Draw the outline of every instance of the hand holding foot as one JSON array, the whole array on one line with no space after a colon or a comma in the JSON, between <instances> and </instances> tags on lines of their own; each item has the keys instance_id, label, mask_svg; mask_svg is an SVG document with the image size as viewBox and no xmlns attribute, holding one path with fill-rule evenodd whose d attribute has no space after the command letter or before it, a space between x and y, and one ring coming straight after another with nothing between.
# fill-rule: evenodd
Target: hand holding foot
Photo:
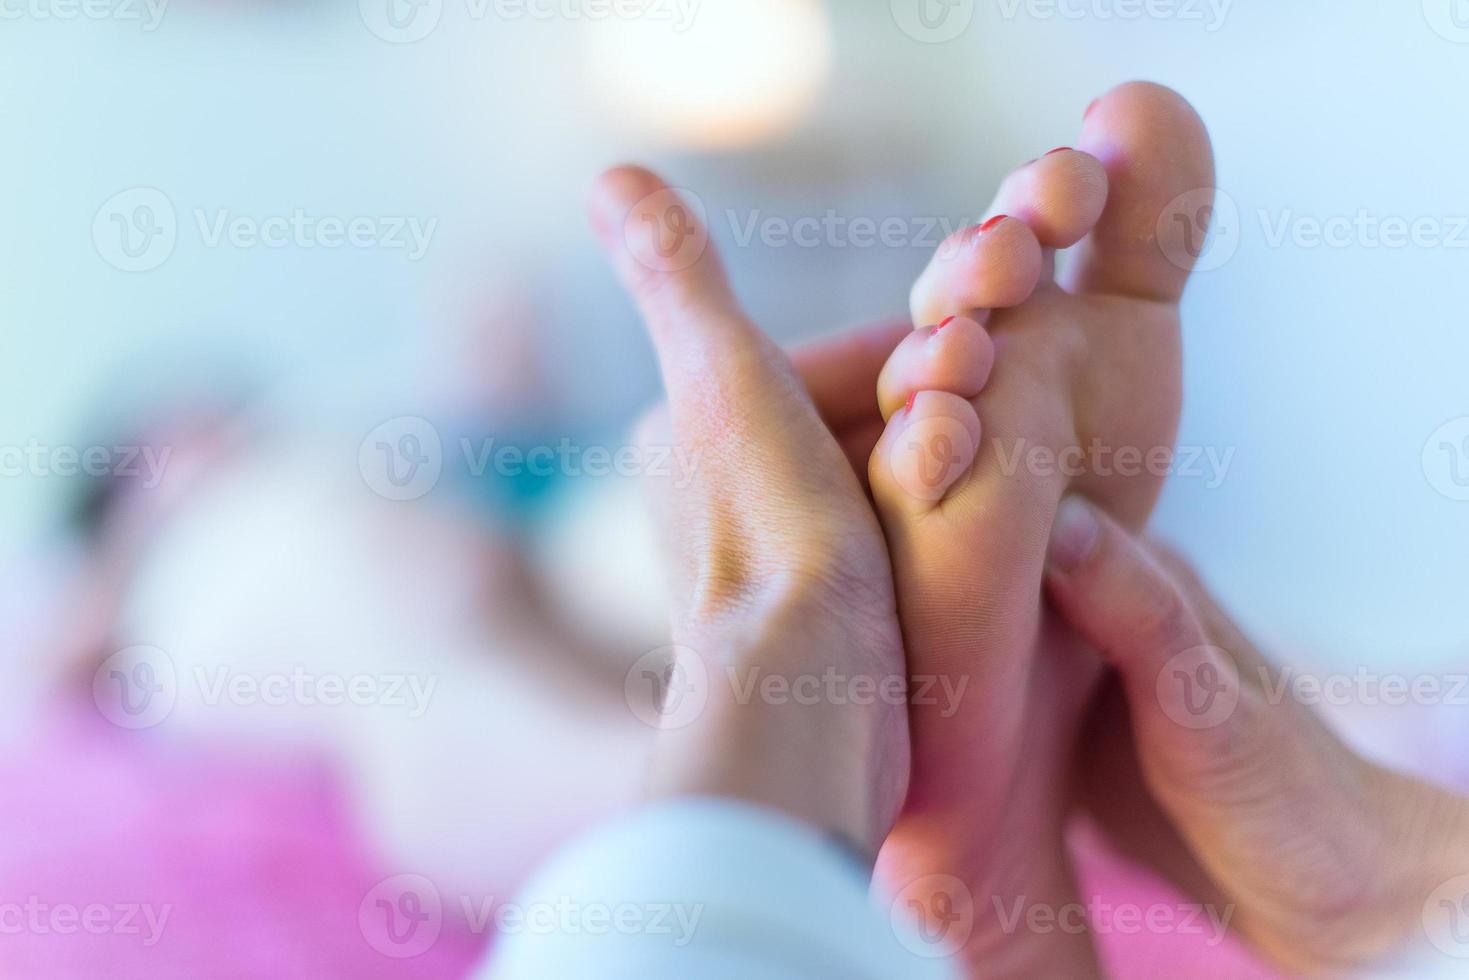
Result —
<instances>
[{"instance_id":1,"label":"hand holding foot","mask_svg":"<svg viewBox=\"0 0 1469 980\"><path fill-rule=\"evenodd\" d=\"M1048 574L1049 595L1067 619L1119 673L1145 784L1210 877L1238 907L1234 922L1260 950L1290 971L1337 974L1359 970L1398 953L1420 931L1425 902L1439 885L1469 871L1469 804L1457 797L1363 760L1331 733L1309 709L1289 697L1274 699L1278 674L1177 559L1137 541L1109 518L1081 500L1068 500L1053 531Z\"/></svg>"},{"instance_id":2,"label":"hand holding foot","mask_svg":"<svg viewBox=\"0 0 1469 980\"><path fill-rule=\"evenodd\" d=\"M902 698L765 698L758 693L772 677L794 691L806 679L834 676L880 688L905 676L887 549L860 482L785 355L740 311L704 231L674 192L646 170L622 168L605 173L594 190L591 217L620 277L638 303L656 347L669 404L644 426L643 440L676 446L695 464L692 482L667 498L665 509L676 574L674 642L707 695L707 704L685 727L663 733L654 782L662 793L729 795L776 807L844 839L870 856L887 833L906 788L908 765L907 716ZM830 349L823 379L837 390L848 373L876 370L871 352L861 344Z\"/></svg>"}]
</instances>

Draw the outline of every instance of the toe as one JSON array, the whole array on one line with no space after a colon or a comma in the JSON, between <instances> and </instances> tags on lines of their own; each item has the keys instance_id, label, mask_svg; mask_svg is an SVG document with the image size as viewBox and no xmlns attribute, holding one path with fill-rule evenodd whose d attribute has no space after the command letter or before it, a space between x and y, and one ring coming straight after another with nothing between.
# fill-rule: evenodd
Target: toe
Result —
<instances>
[{"instance_id":1,"label":"toe","mask_svg":"<svg viewBox=\"0 0 1469 980\"><path fill-rule=\"evenodd\" d=\"M913 394L906 403L890 420L870 459L869 479L877 509L889 533L905 538L905 522L930 511L969 474L980 446L981 427L979 418L970 400L944 391L921 391Z\"/></svg>"},{"instance_id":2,"label":"toe","mask_svg":"<svg viewBox=\"0 0 1469 980\"><path fill-rule=\"evenodd\" d=\"M949 316L933 327L911 331L892 353L879 375L877 385L879 407L884 420L890 419L915 391L943 391L967 399L977 396L984 387L994 363L994 345L989 335L977 321L966 317Z\"/></svg>"},{"instance_id":3,"label":"toe","mask_svg":"<svg viewBox=\"0 0 1469 980\"><path fill-rule=\"evenodd\" d=\"M930 324L940 322L944 317L1018 305L1031 295L1039 279L1042 263L1040 244L1026 223L1003 215L998 215L982 224L966 228L950 236L940 247L914 285L909 299L914 324Z\"/></svg>"},{"instance_id":4,"label":"toe","mask_svg":"<svg viewBox=\"0 0 1469 980\"><path fill-rule=\"evenodd\" d=\"M1068 288L1174 302L1180 297L1194 261L1200 253L1213 195L1214 172L1210 140L1201 119L1187 101L1171 90L1153 83L1133 82L1119 86L1102 96L1088 109L1079 146L1100 161L1106 172L1108 185L1107 203L1094 231L1084 240L1067 282Z\"/></svg>"},{"instance_id":5,"label":"toe","mask_svg":"<svg viewBox=\"0 0 1469 980\"><path fill-rule=\"evenodd\" d=\"M1107 175L1100 161L1089 153L1067 147L1060 147L1014 171L1004 181L992 207L993 212L1010 214L1022 220L1031 228L1041 245L1050 249L1070 248L1093 228L1103 211L1108 195Z\"/></svg>"}]
</instances>

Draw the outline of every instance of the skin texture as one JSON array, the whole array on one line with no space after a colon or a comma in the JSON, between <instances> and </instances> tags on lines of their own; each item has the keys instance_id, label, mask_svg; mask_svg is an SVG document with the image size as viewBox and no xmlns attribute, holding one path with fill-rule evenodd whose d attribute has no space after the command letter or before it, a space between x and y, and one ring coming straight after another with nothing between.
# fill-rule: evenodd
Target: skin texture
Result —
<instances>
[{"instance_id":1,"label":"skin texture","mask_svg":"<svg viewBox=\"0 0 1469 980\"><path fill-rule=\"evenodd\" d=\"M911 302L917 332L899 346L878 380L878 404L888 424L870 459L869 479L890 548L910 669L914 675L968 679L969 698L956 714L913 705L913 778L905 809L881 856L878 873L895 889L929 889L935 915L959 901L972 903L975 921L961 950L972 974L1097 974L1095 956L1085 935L1006 931L996 910L1019 901L1055 910L1079 900L1063 842L1079 728L1103 676L1100 661L1043 605L1043 556L1055 509L1066 492L1083 492L1136 529L1147 519L1162 484L1162 471L1122 475L1079 452L1093 445L1167 455L1173 443L1180 403L1179 297L1187 277L1187 256L1158 238L1172 200L1214 182L1208 136L1188 103L1160 86L1133 83L1104 94L1087 115L1077 146L1043 155L1007 177L990 212L1009 216L960 233L938 253L914 286ZM1055 278L1055 250L1076 249L1066 277Z\"/></svg>"},{"instance_id":2,"label":"skin texture","mask_svg":"<svg viewBox=\"0 0 1469 980\"><path fill-rule=\"evenodd\" d=\"M1079 499L1067 502L1053 534L1047 578L1050 596L1063 614L1118 673L1144 787L1217 891L1209 901L1237 908L1235 925L1255 947L1291 974L1342 975L1397 958L1421 933L1424 904L1439 885L1469 870L1469 816L1463 799L1365 761L1344 745L1304 704L1271 696L1280 675L1213 600L1192 572L1173 554L1137 540L1108 517ZM1119 759L1102 754L1093 772L1098 785L1125 786L1131 777L1114 771Z\"/></svg>"},{"instance_id":3,"label":"skin texture","mask_svg":"<svg viewBox=\"0 0 1469 980\"><path fill-rule=\"evenodd\" d=\"M644 442L677 447L697 461L692 481L677 493L661 486L675 582L673 639L683 653L669 681L700 688L706 704L661 734L653 777L655 793L734 795L781 809L872 855L888 831L906 789L909 754L906 713L902 701L824 698L814 706L783 698L741 696L741 685L771 677L792 685L830 670L879 685L905 676L887 548L862 486L786 355L740 312L704 230L663 182L645 170L625 166L606 172L592 189L591 220L618 274L644 316L657 353L669 401L641 430ZM838 365L827 368L835 381L846 372Z\"/></svg>"},{"instance_id":4,"label":"skin texture","mask_svg":"<svg viewBox=\"0 0 1469 980\"><path fill-rule=\"evenodd\" d=\"M1024 255L1011 232L1006 250L940 253L914 289L915 322L937 321L902 338L878 379L878 406L888 425L871 459L870 476L894 556L911 669L920 674L934 637L968 636L940 650L954 672L987 672L978 694L951 722L914 709L915 789L878 868L895 889L934 874L949 876L943 909L967 899L975 920L964 950L975 975L1044 973L1077 977L1096 970L1088 945L1003 932L986 920L986 897L1022 896L1057 909L1078 898L1061 839L1065 818L1080 798L1124 851L1165 875L1195 900L1238 910L1234 925L1261 953L1292 973L1336 974L1411 951L1426 895L1469 866L1464 800L1362 761L1298 704L1262 705L1260 677L1272 671L1178 560L1155 548L1108 576L1104 565L1143 554L1143 545L1106 550L1096 573L1044 571L1053 608L1040 611L1029 655L1003 628L1024 618L1035 594L1005 592L1008 581L1037 573L1036 541L1050 533L1051 517L1034 518L1058 484L1017 474L1008 485L984 470L987 441L946 475L940 499L908 493L883 453L913 440L915 420L947 417L971 432L1054 433L1146 448L1170 443L1177 410L1177 301L1186 279L1188 249L1160 237L1195 210L1208 183L1207 139L1182 100L1154 86L1128 85L1100 99L1088 115L1084 146L1104 162L1106 204L1096 219L1097 168L1080 153L1056 152L1012 174L995 206L1034 220L1047 245L1078 247L1061 291L1046 282L1054 261L1044 249L1035 292L1009 309L943 313L971 280L976 298L993 295L986 260ZM1176 724L1158 705L1159 664L1206 641L1239 653L1244 691L1231 724L1210 736ZM1082 474L1066 492L1085 494L1117 518L1098 517L1119 539L1143 524L1158 481ZM998 792L984 787L1007 753L986 754L985 739L1008 737L1021 766ZM849 408L842 416L850 455L859 453L874 424ZM931 749L937 790L926 797L924 757ZM916 631L910 609L938 607ZM1151 638L1154 657L1122 657ZM1005 675L1006 648L1024 669ZM990 618L972 618L987 600ZM1174 631L1160 640L1159 620Z\"/></svg>"},{"instance_id":5,"label":"skin texture","mask_svg":"<svg viewBox=\"0 0 1469 980\"><path fill-rule=\"evenodd\" d=\"M778 807L879 857L878 875L934 925L965 918L954 942L973 976L1096 974L1088 937L1003 930L994 911L1018 898L1056 910L1079 900L1062 835L1077 802L1089 807L1122 848L1163 872L1200 901L1237 905L1236 925L1261 951L1292 971L1334 973L1400 948L1429 889L1469 865L1463 801L1362 762L1298 705L1261 704L1261 686L1238 681L1235 714L1210 731L1176 723L1188 704L1163 696L1158 677L1179 653L1216 645L1230 657L1186 664L1237 680L1269 667L1177 563L1133 540L1156 500L1162 476L1014 464L1017 445L1058 453L1093 444L1148 452L1172 446L1179 405L1179 303L1213 179L1207 134L1188 104L1162 87L1133 82L1108 92L1089 109L1077 147L1045 155L1007 178L992 211L1008 216L956 235L915 285L911 304L919 330L886 323L785 356L739 312L707 243L682 253L680 243L700 234L657 177L630 167L608 172L593 192L593 224L650 326L669 400L644 426L643 439L698 455L698 479L661 505L677 574L675 636L711 673L707 704L695 719L663 734L653 781L659 792L724 794ZM783 706L731 697L718 672L755 669L791 678L831 667L878 680L902 672L968 692L958 705ZM1055 249L1076 249L1058 280Z\"/></svg>"}]
</instances>

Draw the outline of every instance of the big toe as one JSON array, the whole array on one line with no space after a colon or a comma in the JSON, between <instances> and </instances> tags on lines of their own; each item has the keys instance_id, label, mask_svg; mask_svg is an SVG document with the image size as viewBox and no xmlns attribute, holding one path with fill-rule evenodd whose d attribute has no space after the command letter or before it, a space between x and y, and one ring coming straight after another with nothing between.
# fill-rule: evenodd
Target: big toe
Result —
<instances>
[{"instance_id":1,"label":"big toe","mask_svg":"<svg viewBox=\"0 0 1469 980\"><path fill-rule=\"evenodd\" d=\"M1072 290L1116 294L1176 303L1202 250L1213 201L1215 179L1211 145L1205 125L1190 104L1173 90L1148 82L1130 82L1114 88L1095 101L1087 111L1079 147L1100 160L1108 176L1108 198L1098 224L1082 242L1066 283Z\"/></svg>"}]
</instances>

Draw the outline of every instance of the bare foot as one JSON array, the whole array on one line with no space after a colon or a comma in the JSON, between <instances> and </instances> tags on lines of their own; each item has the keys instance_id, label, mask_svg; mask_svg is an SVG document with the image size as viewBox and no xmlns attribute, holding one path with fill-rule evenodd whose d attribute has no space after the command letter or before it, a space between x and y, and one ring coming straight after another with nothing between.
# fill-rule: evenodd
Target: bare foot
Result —
<instances>
[{"instance_id":1,"label":"bare foot","mask_svg":"<svg viewBox=\"0 0 1469 980\"><path fill-rule=\"evenodd\" d=\"M1178 302L1189 273L1194 217L1206 206L1214 178L1209 141L1200 119L1179 95L1153 84L1129 83L1107 93L1089 108L1076 149L1059 147L1008 177L985 224L961 232L943 246L912 291L913 320L925 326L899 344L879 380L879 402L888 425L872 456L868 473L893 560L914 693L931 677L953 690L967 680L959 706L915 703L912 709L914 762L908 803L879 863L888 884L936 913L972 902L973 924L959 940L967 962L987 976L1045 971L1073 976L1097 972L1090 942L1079 930L1027 936L1012 916L1038 903L1059 915L1075 894L1062 842L1070 766L1081 720L1102 672L1100 662L1042 608L1042 583L1048 534L1063 495L1083 493L1129 527L1141 527L1155 504L1173 445L1180 407L1181 346ZM1077 248L1064 277L1055 277L1055 249ZM1181 201L1189 206L1183 224L1164 219Z\"/></svg>"}]
</instances>

